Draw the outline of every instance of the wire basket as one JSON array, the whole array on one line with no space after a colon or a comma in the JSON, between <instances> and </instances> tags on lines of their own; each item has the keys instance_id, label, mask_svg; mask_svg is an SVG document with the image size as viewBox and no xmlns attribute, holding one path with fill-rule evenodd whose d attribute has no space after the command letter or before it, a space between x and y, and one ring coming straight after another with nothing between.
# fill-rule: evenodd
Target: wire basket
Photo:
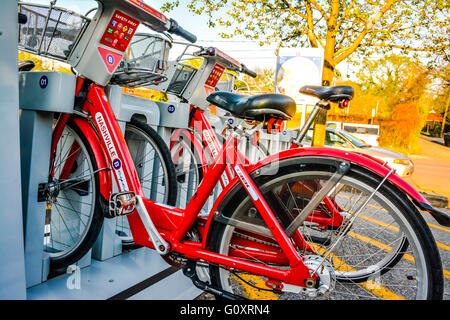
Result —
<instances>
[{"instance_id":1,"label":"wire basket","mask_svg":"<svg viewBox=\"0 0 450 320\"><path fill-rule=\"evenodd\" d=\"M39 55L66 62L76 43L89 23L90 19L77 13L62 8L56 7L51 2L50 6L19 2L19 12L27 16L27 22L24 24L19 24L19 49Z\"/></svg>"},{"instance_id":2,"label":"wire basket","mask_svg":"<svg viewBox=\"0 0 450 320\"><path fill-rule=\"evenodd\" d=\"M159 35L151 34L137 33L130 44L126 58L122 60L111 80L110 83L132 88L140 86L158 84L168 80L166 73L167 69L167 62L170 50L172 46L171 41Z\"/></svg>"},{"instance_id":3,"label":"wire basket","mask_svg":"<svg viewBox=\"0 0 450 320\"><path fill-rule=\"evenodd\" d=\"M190 65L179 62L176 70L174 74L168 87L167 92L179 96L181 96L186 89L192 79L196 73L198 69Z\"/></svg>"}]
</instances>

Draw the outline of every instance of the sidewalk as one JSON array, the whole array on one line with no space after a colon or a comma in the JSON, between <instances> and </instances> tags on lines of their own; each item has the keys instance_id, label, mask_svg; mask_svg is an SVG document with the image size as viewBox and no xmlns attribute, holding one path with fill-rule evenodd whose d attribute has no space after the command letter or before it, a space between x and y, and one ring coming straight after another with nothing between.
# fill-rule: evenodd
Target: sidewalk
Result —
<instances>
[{"instance_id":1,"label":"sidewalk","mask_svg":"<svg viewBox=\"0 0 450 320\"><path fill-rule=\"evenodd\" d=\"M432 206L439 208L443 208L450 209L450 193L443 191L437 191L424 188L420 186L413 182L410 178L408 178L404 179L408 182L428 200Z\"/></svg>"},{"instance_id":2,"label":"sidewalk","mask_svg":"<svg viewBox=\"0 0 450 320\"><path fill-rule=\"evenodd\" d=\"M446 147L442 138L437 138L422 136L419 142L420 151L418 154L410 155L415 167L413 175L405 179L414 187L423 194L426 199L434 206L442 208L450 208L450 148Z\"/></svg>"}]
</instances>

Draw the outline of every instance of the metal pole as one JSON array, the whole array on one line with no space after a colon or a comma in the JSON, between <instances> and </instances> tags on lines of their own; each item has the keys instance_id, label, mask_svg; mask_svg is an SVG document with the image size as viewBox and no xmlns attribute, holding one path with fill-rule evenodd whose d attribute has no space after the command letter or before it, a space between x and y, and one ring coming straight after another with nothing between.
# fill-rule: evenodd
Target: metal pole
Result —
<instances>
[{"instance_id":1,"label":"metal pole","mask_svg":"<svg viewBox=\"0 0 450 320\"><path fill-rule=\"evenodd\" d=\"M444 114L441 130L440 137L443 138L444 138L444 131L446 120L448 113L450 102L450 93L449 93L446 104L446 108Z\"/></svg>"},{"instance_id":2,"label":"metal pole","mask_svg":"<svg viewBox=\"0 0 450 320\"><path fill-rule=\"evenodd\" d=\"M0 211L0 299L26 299L25 269L24 254L24 239L22 211L20 156L19 123L19 108L18 67L18 6L17 1L9 0L0 2L0 41L0 68L1 72L0 85L0 175L0 191L3 199Z\"/></svg>"}]
</instances>

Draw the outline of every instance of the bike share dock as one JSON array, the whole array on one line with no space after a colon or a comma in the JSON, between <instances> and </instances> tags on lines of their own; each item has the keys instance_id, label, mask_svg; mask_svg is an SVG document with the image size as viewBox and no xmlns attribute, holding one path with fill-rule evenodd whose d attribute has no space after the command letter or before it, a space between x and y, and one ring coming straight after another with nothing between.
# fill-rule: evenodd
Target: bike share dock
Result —
<instances>
[{"instance_id":1,"label":"bike share dock","mask_svg":"<svg viewBox=\"0 0 450 320\"><path fill-rule=\"evenodd\" d=\"M0 29L0 61L4 80L0 84L0 101L2 113L0 120L1 174L0 189L6 200L0 212L1 222L0 231L1 270L0 275L0 299L193 299L201 293L181 271L170 267L155 251L144 247L122 253L121 242L117 235L115 218L106 219L101 232L93 248L64 274L49 279L49 256L43 251L46 234L46 202L39 199L39 185L47 181L48 177L50 150L54 114L58 112L72 113L74 103L75 75L58 72L17 72L18 7L16 1L7 1L0 4L0 16L8 27ZM126 122L136 115L163 134L170 122L179 127L180 122L162 121L161 111L175 105L167 103L149 105L149 100L123 94L120 87L110 87L110 93L113 106L123 131ZM176 105L176 110L183 110L182 106ZM185 113L178 116L187 119Z\"/></svg>"}]
</instances>

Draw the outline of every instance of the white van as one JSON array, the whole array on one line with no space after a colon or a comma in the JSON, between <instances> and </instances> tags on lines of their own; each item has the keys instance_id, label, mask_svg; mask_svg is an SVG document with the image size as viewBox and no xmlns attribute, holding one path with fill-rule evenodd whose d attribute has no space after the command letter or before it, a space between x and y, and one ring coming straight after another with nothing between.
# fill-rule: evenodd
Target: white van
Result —
<instances>
[{"instance_id":1,"label":"white van","mask_svg":"<svg viewBox=\"0 0 450 320\"><path fill-rule=\"evenodd\" d=\"M345 123L339 122L331 121L327 123L327 127L333 128L344 131L350 133L357 138L372 146L379 146L379 136L380 126L378 125L363 124L349 123Z\"/></svg>"}]
</instances>

